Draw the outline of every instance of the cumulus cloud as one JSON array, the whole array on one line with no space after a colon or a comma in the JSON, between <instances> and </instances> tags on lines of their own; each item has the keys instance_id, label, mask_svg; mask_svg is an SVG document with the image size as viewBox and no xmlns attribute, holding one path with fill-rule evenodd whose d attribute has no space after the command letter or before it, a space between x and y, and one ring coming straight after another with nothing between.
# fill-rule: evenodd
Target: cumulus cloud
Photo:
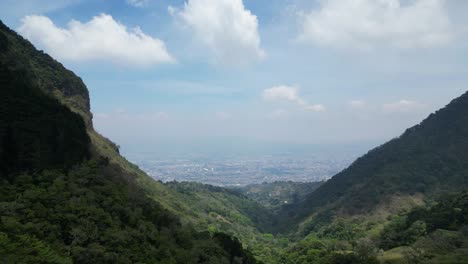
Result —
<instances>
[{"instance_id":1,"label":"cumulus cloud","mask_svg":"<svg viewBox=\"0 0 468 264\"><path fill-rule=\"evenodd\" d=\"M242 0L188 0L182 8L169 7L169 11L180 23L193 32L195 39L203 44L213 52L217 62L229 65L244 65L253 61L260 59L265 56L265 52L260 48L260 37L258 31L258 22L257 17L244 7Z\"/></svg>"},{"instance_id":2,"label":"cumulus cloud","mask_svg":"<svg viewBox=\"0 0 468 264\"><path fill-rule=\"evenodd\" d=\"M349 49L369 50L378 45L385 45L393 47L406 49L410 48L431 47L446 44L452 39L451 23L444 7L444 0L416 0L412 1L394 0L323 0L321 8L306 14L301 14L301 31L299 37L300 41L312 42L321 45Z\"/></svg>"},{"instance_id":3,"label":"cumulus cloud","mask_svg":"<svg viewBox=\"0 0 468 264\"><path fill-rule=\"evenodd\" d=\"M150 0L127 0L127 2L128 4L133 6L136 7L144 7L148 5L149 1Z\"/></svg>"},{"instance_id":4,"label":"cumulus cloud","mask_svg":"<svg viewBox=\"0 0 468 264\"><path fill-rule=\"evenodd\" d=\"M406 113L410 112L419 111L423 109L424 108L424 104L414 101L403 99L402 100L395 102L384 104L382 107L383 111L387 113Z\"/></svg>"},{"instance_id":5,"label":"cumulus cloud","mask_svg":"<svg viewBox=\"0 0 468 264\"><path fill-rule=\"evenodd\" d=\"M325 107L320 104L309 104L299 96L297 87L282 85L276 86L263 90L263 98L268 101L287 101L295 103L301 107L306 110L317 112L325 111Z\"/></svg>"},{"instance_id":6,"label":"cumulus cloud","mask_svg":"<svg viewBox=\"0 0 468 264\"><path fill-rule=\"evenodd\" d=\"M48 17L42 16L27 16L22 19L22 24L19 29L20 34L31 41L40 48L45 50L57 59L73 61L109 61L120 64L145 66L162 63L172 63L174 60L167 50L163 41L144 34L139 28L129 29L122 24L116 21L110 15L102 14L93 18L89 22L83 23L73 20L68 23L67 28L62 28L55 25Z\"/></svg>"}]
</instances>

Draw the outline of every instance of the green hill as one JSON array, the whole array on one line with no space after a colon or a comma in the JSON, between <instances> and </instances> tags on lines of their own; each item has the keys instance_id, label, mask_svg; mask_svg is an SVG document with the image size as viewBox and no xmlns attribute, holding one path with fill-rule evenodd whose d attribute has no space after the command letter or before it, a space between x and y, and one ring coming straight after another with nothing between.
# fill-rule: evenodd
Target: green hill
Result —
<instances>
[{"instance_id":1,"label":"green hill","mask_svg":"<svg viewBox=\"0 0 468 264\"><path fill-rule=\"evenodd\" d=\"M371 214L376 212L379 208L387 206L395 200L396 210L411 202L404 199L414 197L431 197L446 192L453 192L466 190L468 183L468 93L454 100L444 108L432 114L418 125L408 129L400 136L370 151L365 155L358 159L354 163L321 186L307 197L304 202L287 207L282 215L287 219L285 223L289 221L296 223L306 220L310 222L304 229L309 230L314 229L315 225L329 221L337 215L346 216ZM392 208L387 208L390 213Z\"/></svg>"},{"instance_id":2,"label":"green hill","mask_svg":"<svg viewBox=\"0 0 468 264\"><path fill-rule=\"evenodd\" d=\"M0 262L13 263L257 263L254 257L267 263L414 263L466 263L467 236L466 195L468 172L468 92L399 137L373 150L357 160L348 168L325 183L304 183L280 182L229 189L196 183L155 181L120 155L117 145L94 131L88 91L81 79L45 53L38 51L28 42L0 22ZM458 193L440 198L441 194Z\"/></svg>"},{"instance_id":3,"label":"green hill","mask_svg":"<svg viewBox=\"0 0 468 264\"><path fill-rule=\"evenodd\" d=\"M89 110L88 91L81 80L49 56L34 49L32 45L0 22L0 166L0 259L2 263L257 263L251 253L244 249L239 240L216 230L212 232L199 232L191 225L183 224L179 217L148 196L137 179L148 178L119 155L115 145L95 132L92 126L92 116Z\"/></svg>"}]
</instances>

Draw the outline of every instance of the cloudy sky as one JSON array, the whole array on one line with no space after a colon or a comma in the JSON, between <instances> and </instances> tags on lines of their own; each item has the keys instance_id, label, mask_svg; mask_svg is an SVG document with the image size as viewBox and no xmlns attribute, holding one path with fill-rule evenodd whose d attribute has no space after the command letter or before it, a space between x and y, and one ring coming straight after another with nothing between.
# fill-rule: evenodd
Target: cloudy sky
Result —
<instances>
[{"instance_id":1,"label":"cloudy sky","mask_svg":"<svg viewBox=\"0 0 468 264\"><path fill-rule=\"evenodd\" d=\"M450 0L182 0L1 0L0 5L0 18L39 48L46 51L84 79L91 93L95 126L104 134L124 146L161 141L217 141L240 140L279 143L340 143L374 141L382 142L399 134L468 89L468 1Z\"/></svg>"}]
</instances>

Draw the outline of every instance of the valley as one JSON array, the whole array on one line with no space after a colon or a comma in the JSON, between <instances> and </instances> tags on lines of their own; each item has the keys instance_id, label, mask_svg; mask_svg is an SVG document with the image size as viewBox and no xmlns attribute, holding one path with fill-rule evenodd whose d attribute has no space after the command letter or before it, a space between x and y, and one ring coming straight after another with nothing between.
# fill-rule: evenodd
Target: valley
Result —
<instances>
[{"instance_id":1,"label":"valley","mask_svg":"<svg viewBox=\"0 0 468 264\"><path fill-rule=\"evenodd\" d=\"M89 92L82 79L2 23L0 24L0 263L170 263L303 264L386 263L390 264L431 263L468 263L468 93L464 93L399 136L367 152L339 153L333 158L296 158L289 156L236 159L181 159L174 161L123 155L119 146L95 130ZM308 106L304 101L296 100L300 106Z\"/></svg>"}]
</instances>

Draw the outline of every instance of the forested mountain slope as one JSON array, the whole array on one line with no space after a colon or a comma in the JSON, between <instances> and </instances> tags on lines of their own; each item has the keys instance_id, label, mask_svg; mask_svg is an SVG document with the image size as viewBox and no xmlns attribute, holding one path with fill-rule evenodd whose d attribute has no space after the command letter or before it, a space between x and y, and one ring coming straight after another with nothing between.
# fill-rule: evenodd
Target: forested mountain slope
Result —
<instances>
[{"instance_id":1,"label":"forested mountain slope","mask_svg":"<svg viewBox=\"0 0 468 264\"><path fill-rule=\"evenodd\" d=\"M31 84L40 89L47 94L52 95L71 108L74 112L78 112L83 118L87 125L91 127L91 118L89 92L81 79L47 54L41 51L36 50L32 44L27 41L10 29L0 21L0 61L12 71L22 71L21 78L27 79Z\"/></svg>"},{"instance_id":2,"label":"forested mountain slope","mask_svg":"<svg viewBox=\"0 0 468 264\"><path fill-rule=\"evenodd\" d=\"M462 96L418 125L408 130L400 137L371 151L315 191L319 184L280 183L246 188L245 193L196 183L163 183L155 181L120 155L117 146L93 130L88 91L82 80L45 53L37 51L32 45L0 22L0 257L9 263L255 263L252 253L266 263L373 263L379 260L394 259L397 254L401 261L412 260L420 251L429 249L437 253L417 255L418 259L451 264L454 258L466 264L466 192L408 211L390 212L378 221L366 216L385 201L400 197L431 197L443 192L467 190L468 94ZM305 232L288 238L286 231L295 230L299 222ZM284 231L283 235L270 234Z\"/></svg>"},{"instance_id":3,"label":"forested mountain slope","mask_svg":"<svg viewBox=\"0 0 468 264\"><path fill-rule=\"evenodd\" d=\"M392 197L400 195L413 195L432 196L440 193L462 191L468 188L468 93L465 93L442 109L432 114L419 124L406 130L401 136L390 141L385 144L370 151L365 155L358 159L349 167L332 178L307 197L304 202L287 207L282 214L290 221L299 222L315 213L311 219L328 221L333 215L354 215L372 212L375 208L384 202L388 202Z\"/></svg>"},{"instance_id":4,"label":"forested mountain slope","mask_svg":"<svg viewBox=\"0 0 468 264\"><path fill-rule=\"evenodd\" d=\"M87 89L80 79L46 54L35 50L33 46L0 22L0 229L0 262L5 263L257 263L251 253L245 250L238 240L220 232L199 232L189 225L182 224L180 218L149 197L139 184L139 180L138 169L119 156L115 146L93 130Z\"/></svg>"},{"instance_id":5,"label":"forested mountain slope","mask_svg":"<svg viewBox=\"0 0 468 264\"><path fill-rule=\"evenodd\" d=\"M90 141L83 120L79 115L72 112L66 107L58 103L55 99L48 96L38 89L30 89L33 85L27 75L27 71L19 69L11 70L1 63L0 71L0 173L6 176L28 170L51 168L68 168L88 158L89 154Z\"/></svg>"},{"instance_id":6,"label":"forested mountain slope","mask_svg":"<svg viewBox=\"0 0 468 264\"><path fill-rule=\"evenodd\" d=\"M276 182L257 184L253 184L241 187L234 187L233 189L258 202L267 208L274 210L278 210L285 205L298 203L302 201L311 193L319 187L324 182L306 182L278 181Z\"/></svg>"}]
</instances>

